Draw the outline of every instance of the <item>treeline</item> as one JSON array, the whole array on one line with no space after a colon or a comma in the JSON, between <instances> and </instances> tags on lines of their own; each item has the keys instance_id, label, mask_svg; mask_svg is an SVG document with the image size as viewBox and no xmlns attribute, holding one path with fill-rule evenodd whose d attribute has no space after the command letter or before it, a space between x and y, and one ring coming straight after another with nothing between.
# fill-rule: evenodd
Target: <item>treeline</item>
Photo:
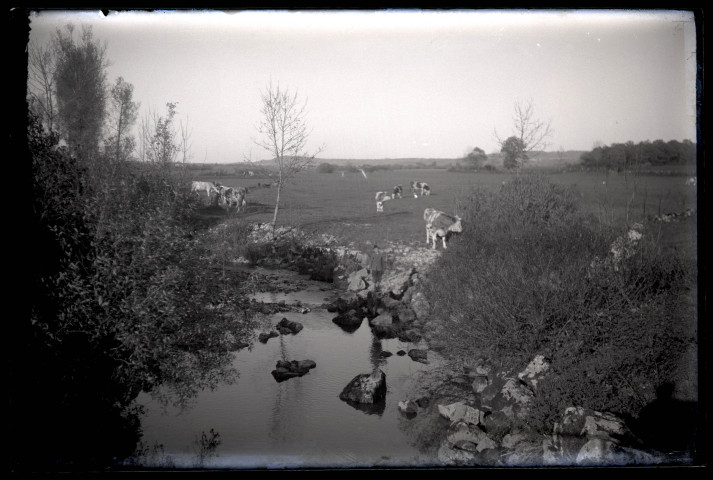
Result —
<instances>
[{"instance_id":1,"label":"treeline","mask_svg":"<svg viewBox=\"0 0 713 480\"><path fill-rule=\"evenodd\" d=\"M349 164L347 165L339 165L323 162L317 165L316 171L320 173L332 173L337 172L354 173L358 173L362 170L369 173L373 172L409 169L422 169L445 168L434 161L429 162L399 163L388 163L376 165L365 164L358 166Z\"/></svg>"},{"instance_id":2,"label":"treeline","mask_svg":"<svg viewBox=\"0 0 713 480\"><path fill-rule=\"evenodd\" d=\"M632 142L613 144L609 146L596 147L591 151L582 154L580 158L582 165L586 167L615 169L619 171L648 166L695 164L696 160L696 144L688 140L681 142L673 140L668 142L657 140L653 142L645 141L636 144Z\"/></svg>"}]
</instances>

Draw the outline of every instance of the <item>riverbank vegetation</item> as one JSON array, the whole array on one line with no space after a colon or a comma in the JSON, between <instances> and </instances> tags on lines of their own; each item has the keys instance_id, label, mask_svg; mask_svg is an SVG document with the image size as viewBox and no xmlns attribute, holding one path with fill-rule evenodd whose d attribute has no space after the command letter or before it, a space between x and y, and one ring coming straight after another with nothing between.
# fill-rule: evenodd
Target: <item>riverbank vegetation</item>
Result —
<instances>
[{"instance_id":1,"label":"riverbank vegetation","mask_svg":"<svg viewBox=\"0 0 713 480\"><path fill-rule=\"evenodd\" d=\"M520 369L538 354L551 360L552 374L541 382L530 422L544 432L552 431L553 420L571 405L633 417L656 398L656 389L665 383L682 381L680 366L685 350L695 344L695 305L696 259L662 247L661 230L653 223L605 223L581 210L576 189L552 182L541 176L522 175L513 178L495 193L476 189L465 206L464 231L434 266L424 287L434 313L428 330L431 340L453 362L467 364L485 358L504 371Z\"/></svg>"}]
</instances>

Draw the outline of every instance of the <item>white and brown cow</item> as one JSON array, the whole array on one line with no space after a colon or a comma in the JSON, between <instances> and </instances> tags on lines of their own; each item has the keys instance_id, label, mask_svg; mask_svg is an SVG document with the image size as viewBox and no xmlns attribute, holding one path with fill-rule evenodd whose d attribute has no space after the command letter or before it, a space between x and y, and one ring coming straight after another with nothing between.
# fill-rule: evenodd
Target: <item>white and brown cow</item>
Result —
<instances>
[{"instance_id":1,"label":"white and brown cow","mask_svg":"<svg viewBox=\"0 0 713 480\"><path fill-rule=\"evenodd\" d=\"M202 181L193 181L191 184L191 192L194 192L200 194L201 196L204 191L210 204L214 203L213 202L213 195L220 197L221 193L214 183Z\"/></svg>"},{"instance_id":2,"label":"white and brown cow","mask_svg":"<svg viewBox=\"0 0 713 480\"><path fill-rule=\"evenodd\" d=\"M375 197L377 208L377 212L383 212L383 202L389 201L393 198L387 194L387 193L383 191L380 191L376 193Z\"/></svg>"},{"instance_id":3,"label":"white and brown cow","mask_svg":"<svg viewBox=\"0 0 713 480\"><path fill-rule=\"evenodd\" d=\"M402 198L403 194L403 189L402 185L398 185L394 187L392 196L394 199L398 199Z\"/></svg>"},{"instance_id":4,"label":"white and brown cow","mask_svg":"<svg viewBox=\"0 0 713 480\"><path fill-rule=\"evenodd\" d=\"M425 208L423 217L426 222L426 232L427 236L426 241L428 245L431 241L435 250L437 238L441 236L443 243L443 248L447 250L446 243L446 238L450 232L458 233L462 232L462 225L460 216L452 216L432 208Z\"/></svg>"},{"instance_id":5,"label":"white and brown cow","mask_svg":"<svg viewBox=\"0 0 713 480\"><path fill-rule=\"evenodd\" d=\"M426 195L426 196L430 195L431 191L429 186L425 182L411 181L410 184L411 190L411 194L414 195L418 190L422 196Z\"/></svg>"}]
</instances>

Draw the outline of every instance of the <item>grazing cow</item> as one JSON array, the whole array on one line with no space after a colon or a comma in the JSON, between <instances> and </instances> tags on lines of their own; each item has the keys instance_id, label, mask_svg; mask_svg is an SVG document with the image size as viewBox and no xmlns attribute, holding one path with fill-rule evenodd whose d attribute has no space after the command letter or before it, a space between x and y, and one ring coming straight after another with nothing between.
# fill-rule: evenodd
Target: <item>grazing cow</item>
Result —
<instances>
[{"instance_id":1,"label":"grazing cow","mask_svg":"<svg viewBox=\"0 0 713 480\"><path fill-rule=\"evenodd\" d=\"M431 191L429 186L425 182L411 181L410 184L411 189L411 193L413 196L416 192L416 191L420 190L421 195L430 195Z\"/></svg>"},{"instance_id":2,"label":"grazing cow","mask_svg":"<svg viewBox=\"0 0 713 480\"><path fill-rule=\"evenodd\" d=\"M428 245L431 241L435 250L437 238L441 236L443 243L443 248L447 250L446 243L446 238L450 232L458 233L462 232L461 218L458 216L452 216L432 208L425 208L423 217L427 224L426 229L427 238L426 241Z\"/></svg>"},{"instance_id":3,"label":"grazing cow","mask_svg":"<svg viewBox=\"0 0 713 480\"><path fill-rule=\"evenodd\" d=\"M403 189L402 185L398 185L394 187L393 192L393 198L395 199L400 198L398 199L402 198L403 190Z\"/></svg>"},{"instance_id":4,"label":"grazing cow","mask_svg":"<svg viewBox=\"0 0 713 480\"><path fill-rule=\"evenodd\" d=\"M191 192L195 192L199 194L205 192L209 201L212 203L212 195L214 194L220 197L220 191L214 183L201 181L193 181L191 185Z\"/></svg>"},{"instance_id":5,"label":"grazing cow","mask_svg":"<svg viewBox=\"0 0 713 480\"><path fill-rule=\"evenodd\" d=\"M383 202L385 202L391 200L392 198L391 196L387 195L387 193L382 191L378 191L375 196L375 199L377 203L377 212L382 212L383 210Z\"/></svg>"}]
</instances>

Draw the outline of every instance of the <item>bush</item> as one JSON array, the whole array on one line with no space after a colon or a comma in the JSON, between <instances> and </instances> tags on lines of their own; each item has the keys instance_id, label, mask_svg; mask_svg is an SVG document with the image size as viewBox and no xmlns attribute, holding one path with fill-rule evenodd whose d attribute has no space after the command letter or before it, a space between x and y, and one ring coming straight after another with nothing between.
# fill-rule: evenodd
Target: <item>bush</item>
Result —
<instances>
[{"instance_id":1,"label":"bush","mask_svg":"<svg viewBox=\"0 0 713 480\"><path fill-rule=\"evenodd\" d=\"M478 190L471 197L463 221L464 231L439 260L423 288L437 315L430 334L439 344L449 345L445 355L457 361L484 356L508 370L520 370L538 353L552 359L553 374L544 386L539 411L541 423L548 421L565 407L575 405L633 415L662 380L661 365L674 362L683 347L683 334L679 329L663 327L675 321L672 317L678 296L686 284L687 270L678 259L663 254L654 237L646 232L638 243L634 254L615 265L611 260L594 269L595 258L608 259L613 241L627 231L602 227L580 213L577 203L578 197L572 189L549 183L542 177L521 175L506 183L497 194L490 195Z\"/></svg>"},{"instance_id":2,"label":"bush","mask_svg":"<svg viewBox=\"0 0 713 480\"><path fill-rule=\"evenodd\" d=\"M195 207L181 170L169 165L154 163L132 164L101 157L80 161L56 144L56 137L45 134L36 120L29 124L28 139L32 160L33 238L38 240L32 273L33 298L29 321L16 340L20 346L22 362L13 363L14 378L22 385L13 396L14 417L30 423L13 424L12 432L24 440L16 442L36 464L73 461L102 464L113 460L105 455L130 454L134 446L103 450L118 440L117 431L102 427L106 422L136 434L136 418L129 406L141 390L171 392L178 401L186 400L201 388L213 386L226 376L233 376L229 345L249 334L251 325L240 316L242 300L235 292L237 280L223 270L187 222ZM57 447L57 451L47 451L43 445Z\"/></svg>"},{"instance_id":3,"label":"bush","mask_svg":"<svg viewBox=\"0 0 713 480\"><path fill-rule=\"evenodd\" d=\"M316 171L320 173L332 173L334 172L336 167L334 165L327 163L320 163L317 167Z\"/></svg>"}]
</instances>

